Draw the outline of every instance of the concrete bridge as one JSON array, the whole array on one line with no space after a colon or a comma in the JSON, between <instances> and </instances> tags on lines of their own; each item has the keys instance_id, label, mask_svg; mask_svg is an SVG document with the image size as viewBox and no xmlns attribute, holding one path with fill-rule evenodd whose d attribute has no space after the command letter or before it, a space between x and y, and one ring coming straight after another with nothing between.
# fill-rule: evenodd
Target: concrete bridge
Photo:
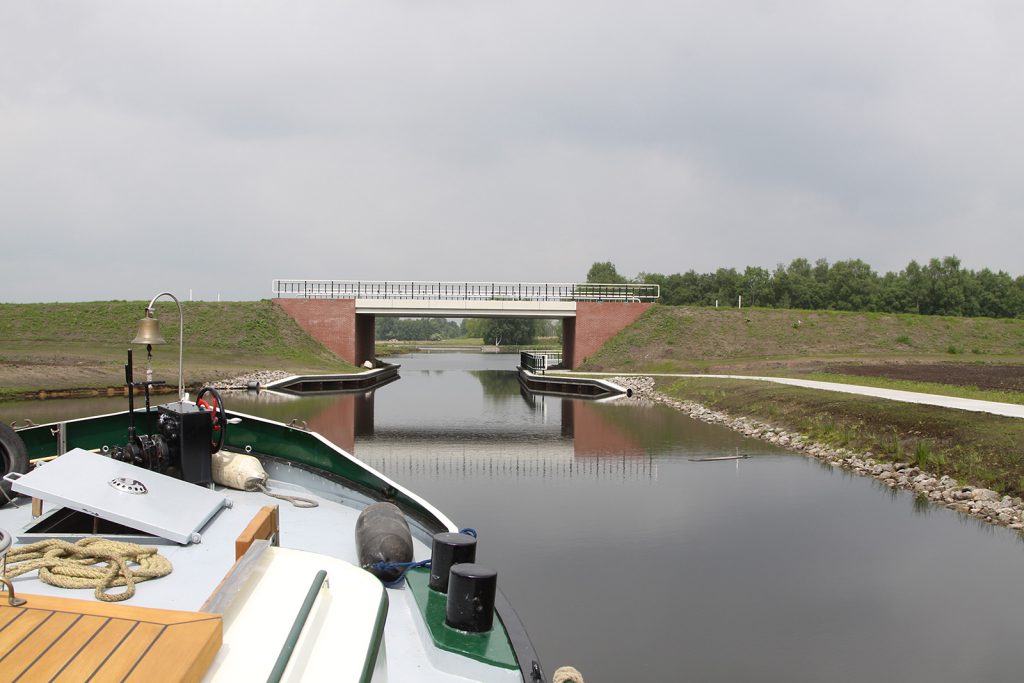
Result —
<instances>
[{"instance_id":1,"label":"concrete bridge","mask_svg":"<svg viewBox=\"0 0 1024 683\"><path fill-rule=\"evenodd\" d=\"M510 283L306 280L274 279L272 285L274 302L293 317L304 330L346 361L358 365L374 357L375 321L378 316L404 317L489 318L499 317L561 319L563 323L563 365L574 369L621 330L636 320L660 295L659 285L570 283Z\"/></svg>"}]
</instances>

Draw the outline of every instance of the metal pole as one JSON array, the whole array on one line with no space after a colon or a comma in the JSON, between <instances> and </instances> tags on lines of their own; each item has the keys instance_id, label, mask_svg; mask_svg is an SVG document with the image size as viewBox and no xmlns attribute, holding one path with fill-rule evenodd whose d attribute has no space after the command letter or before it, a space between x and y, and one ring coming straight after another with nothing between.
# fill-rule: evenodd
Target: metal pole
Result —
<instances>
[{"instance_id":1,"label":"metal pole","mask_svg":"<svg viewBox=\"0 0 1024 683\"><path fill-rule=\"evenodd\" d=\"M163 296L169 296L176 303L179 315L179 380L178 384L179 400L184 400L183 386L183 313L181 305L177 298L169 292L163 292L154 296L146 310L152 312L156 300Z\"/></svg>"}]
</instances>

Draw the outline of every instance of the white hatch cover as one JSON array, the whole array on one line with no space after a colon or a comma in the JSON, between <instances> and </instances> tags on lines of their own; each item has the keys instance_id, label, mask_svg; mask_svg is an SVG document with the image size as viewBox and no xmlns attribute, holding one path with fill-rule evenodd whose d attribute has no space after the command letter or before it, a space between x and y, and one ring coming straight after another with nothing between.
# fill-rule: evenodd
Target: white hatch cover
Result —
<instances>
[{"instance_id":1,"label":"white hatch cover","mask_svg":"<svg viewBox=\"0 0 1024 683\"><path fill-rule=\"evenodd\" d=\"M198 542L202 539L198 531L223 507L230 507L231 500L212 490L77 448L15 479L11 477L12 487L15 491L183 544Z\"/></svg>"}]
</instances>

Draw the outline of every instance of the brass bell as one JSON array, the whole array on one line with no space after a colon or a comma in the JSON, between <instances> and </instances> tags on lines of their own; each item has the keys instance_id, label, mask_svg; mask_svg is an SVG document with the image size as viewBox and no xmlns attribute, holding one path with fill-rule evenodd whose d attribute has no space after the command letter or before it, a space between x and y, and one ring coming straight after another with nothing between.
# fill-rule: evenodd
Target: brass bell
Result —
<instances>
[{"instance_id":1,"label":"brass bell","mask_svg":"<svg viewBox=\"0 0 1024 683\"><path fill-rule=\"evenodd\" d=\"M158 319L151 317L151 310L147 309L146 317L140 320L136 337L132 340L131 344L150 345L161 345L166 343L160 332L159 323Z\"/></svg>"}]
</instances>

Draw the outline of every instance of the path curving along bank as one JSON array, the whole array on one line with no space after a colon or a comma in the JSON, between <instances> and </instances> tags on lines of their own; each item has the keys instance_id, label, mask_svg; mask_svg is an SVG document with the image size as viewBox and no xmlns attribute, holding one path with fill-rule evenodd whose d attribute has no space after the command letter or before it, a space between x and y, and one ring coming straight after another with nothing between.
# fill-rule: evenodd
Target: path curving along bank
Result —
<instances>
[{"instance_id":1,"label":"path curving along bank","mask_svg":"<svg viewBox=\"0 0 1024 683\"><path fill-rule=\"evenodd\" d=\"M560 370L558 374L581 374L595 376L635 376L745 380L750 381L761 381L819 390L853 394L898 401L943 407L974 412L983 412L1001 416L1024 418L1024 405L980 400L917 392L831 382L781 377L716 374L593 372L579 373Z\"/></svg>"}]
</instances>

